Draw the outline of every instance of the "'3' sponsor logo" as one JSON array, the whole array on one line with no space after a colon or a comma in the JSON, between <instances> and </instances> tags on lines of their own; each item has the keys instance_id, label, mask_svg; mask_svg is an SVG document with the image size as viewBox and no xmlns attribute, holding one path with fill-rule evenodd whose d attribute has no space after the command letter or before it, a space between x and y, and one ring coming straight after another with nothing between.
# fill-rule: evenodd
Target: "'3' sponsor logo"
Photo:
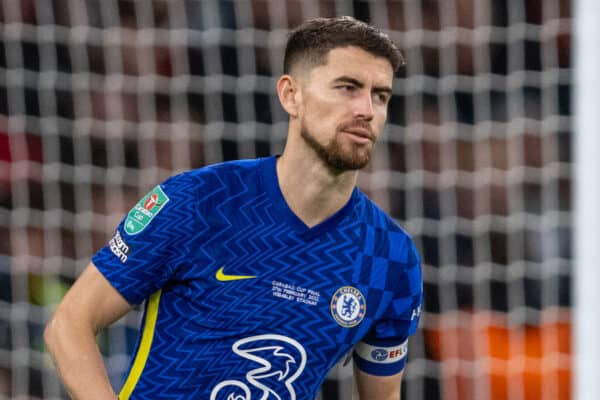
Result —
<instances>
[{"instance_id":1,"label":"'3' sponsor logo","mask_svg":"<svg viewBox=\"0 0 600 400\"><path fill-rule=\"evenodd\" d=\"M245 381L233 380L225 380L216 385L212 390L210 400L252 400L252 390L259 391L261 395L255 399L297 400L293 383L302 373L306 365L307 359L306 351L300 343L290 337L274 334L264 334L238 340L232 346L233 352L243 358L258 363L258 367L248 371L245 376Z\"/></svg>"}]
</instances>

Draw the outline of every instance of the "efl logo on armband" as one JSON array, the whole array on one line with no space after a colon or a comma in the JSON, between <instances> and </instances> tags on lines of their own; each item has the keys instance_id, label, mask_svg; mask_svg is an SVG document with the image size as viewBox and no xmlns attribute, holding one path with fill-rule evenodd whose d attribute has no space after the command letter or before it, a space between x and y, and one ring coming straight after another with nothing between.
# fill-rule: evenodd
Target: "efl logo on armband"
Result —
<instances>
[{"instance_id":1,"label":"efl logo on armband","mask_svg":"<svg viewBox=\"0 0 600 400\"><path fill-rule=\"evenodd\" d=\"M404 359L407 355L408 339L406 341L399 345L387 347L381 346L374 346L364 342L360 342L355 349L356 354L361 358L366 361L379 364L390 364L398 362Z\"/></svg>"}]
</instances>

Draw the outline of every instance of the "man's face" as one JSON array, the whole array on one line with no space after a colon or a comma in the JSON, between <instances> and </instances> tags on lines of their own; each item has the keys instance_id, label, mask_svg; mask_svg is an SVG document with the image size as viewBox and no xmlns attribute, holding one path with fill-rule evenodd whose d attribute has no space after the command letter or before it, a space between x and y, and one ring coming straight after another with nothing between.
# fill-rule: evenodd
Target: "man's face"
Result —
<instances>
[{"instance_id":1,"label":"man's face","mask_svg":"<svg viewBox=\"0 0 600 400\"><path fill-rule=\"evenodd\" d=\"M360 169L367 165L375 141L382 130L387 116L387 108L391 93L393 74L392 66L387 59L375 56L357 47L335 48L329 52L326 64L312 68L303 80L301 108L299 112L301 135L306 142L331 168L341 171Z\"/></svg>"}]
</instances>

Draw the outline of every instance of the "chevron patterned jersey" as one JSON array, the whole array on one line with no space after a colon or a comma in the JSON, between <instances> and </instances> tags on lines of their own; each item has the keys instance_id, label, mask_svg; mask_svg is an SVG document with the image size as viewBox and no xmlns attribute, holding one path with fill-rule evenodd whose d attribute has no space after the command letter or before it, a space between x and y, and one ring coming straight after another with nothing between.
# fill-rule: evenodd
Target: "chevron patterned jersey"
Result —
<instances>
[{"instance_id":1,"label":"chevron patterned jersey","mask_svg":"<svg viewBox=\"0 0 600 400\"><path fill-rule=\"evenodd\" d=\"M289 399L313 399L330 368L353 349L356 366L372 374L390 375L403 369L407 338L416 331L422 298L422 282L419 257L410 237L356 188L348 203L335 214L317 226L308 227L289 209L277 184L275 156L254 160L226 162L177 175L154 188L132 208L119 226L110 242L93 257L93 263L129 303L134 304L145 302L145 311L139 339L129 372L119 395L121 399L208 399L212 400Z\"/></svg>"}]
</instances>

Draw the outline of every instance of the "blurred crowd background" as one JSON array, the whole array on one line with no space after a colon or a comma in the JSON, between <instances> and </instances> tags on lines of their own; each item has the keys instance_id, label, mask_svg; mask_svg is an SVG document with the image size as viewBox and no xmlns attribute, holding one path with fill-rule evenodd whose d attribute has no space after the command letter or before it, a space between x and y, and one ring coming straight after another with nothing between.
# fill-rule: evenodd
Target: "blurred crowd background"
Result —
<instances>
[{"instance_id":1,"label":"blurred crowd background","mask_svg":"<svg viewBox=\"0 0 600 400\"><path fill-rule=\"evenodd\" d=\"M383 28L402 49L408 65L396 75L387 128L370 166L360 174L360 187L412 234L423 257L425 301L421 331L412 339L403 390L406 399L570 399L571 157L571 5L569 0L103 0L1 0L0 15L0 398L34 399L65 398L42 341L43 327L53 309L94 253L108 241L121 218L155 184L176 173L219 161L277 154L284 146L287 117L276 100L275 83L281 71L287 32L308 17L350 15ZM115 386L119 386L135 343L139 309L100 335L99 341ZM340 367L331 373L320 396L323 400L348 399L349 372Z\"/></svg>"}]
</instances>

